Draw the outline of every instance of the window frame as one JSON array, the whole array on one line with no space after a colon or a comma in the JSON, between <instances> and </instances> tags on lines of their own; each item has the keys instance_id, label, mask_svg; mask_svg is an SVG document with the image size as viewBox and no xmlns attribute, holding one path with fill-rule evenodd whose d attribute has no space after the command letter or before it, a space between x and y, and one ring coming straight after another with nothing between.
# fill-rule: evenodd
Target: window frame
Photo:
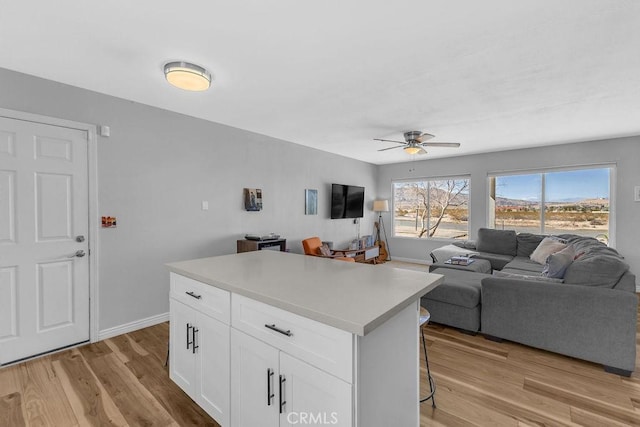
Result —
<instances>
[{"instance_id":1,"label":"window frame","mask_svg":"<svg viewBox=\"0 0 640 427\"><path fill-rule=\"evenodd\" d=\"M448 241L452 242L459 241L465 241L470 239L471 225L471 174L454 174L456 175L442 176L436 176L398 179L393 179L391 182L391 207L390 209L391 217L392 238L415 240L422 241ZM468 214L467 221L467 237L464 239L458 239L446 237L424 237L400 235L396 235L395 218L396 184L403 183L426 182L448 180L459 180L468 180L468 191L467 210ZM427 221L428 226L431 222Z\"/></svg>"},{"instance_id":2,"label":"window frame","mask_svg":"<svg viewBox=\"0 0 640 427\"><path fill-rule=\"evenodd\" d=\"M593 169L609 169L609 218L608 245L615 248L616 240L616 220L617 201L616 197L617 179L617 163L604 163L600 164L573 165L571 166L510 170L494 171L487 172L486 183L486 227L495 229L495 224L490 224L492 215L491 208L489 201L491 190L491 177L537 174L541 174L541 199L540 234L545 234L545 214L546 178L545 174L557 172L578 171Z\"/></svg>"}]
</instances>

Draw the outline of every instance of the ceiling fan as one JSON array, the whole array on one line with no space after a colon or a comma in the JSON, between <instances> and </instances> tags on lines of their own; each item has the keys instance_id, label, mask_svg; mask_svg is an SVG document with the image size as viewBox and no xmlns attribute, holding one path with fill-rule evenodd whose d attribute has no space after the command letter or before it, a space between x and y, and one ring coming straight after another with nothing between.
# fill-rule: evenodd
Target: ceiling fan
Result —
<instances>
[{"instance_id":1,"label":"ceiling fan","mask_svg":"<svg viewBox=\"0 0 640 427\"><path fill-rule=\"evenodd\" d=\"M451 147L455 148L460 147L460 143L438 142L426 142L436 137L433 135L425 132L415 131L408 131L404 133L404 142L392 140L380 139L374 138L375 141L390 142L400 144L404 147L397 146L381 149L377 151L385 151L397 148L403 148L405 152L412 155L417 154L428 154L424 147Z\"/></svg>"}]
</instances>

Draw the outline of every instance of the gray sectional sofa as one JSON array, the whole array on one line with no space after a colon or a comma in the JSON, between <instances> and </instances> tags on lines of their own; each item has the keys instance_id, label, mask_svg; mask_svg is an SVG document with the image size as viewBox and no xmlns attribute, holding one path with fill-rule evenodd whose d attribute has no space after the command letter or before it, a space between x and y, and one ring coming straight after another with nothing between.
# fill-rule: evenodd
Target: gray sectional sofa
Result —
<instances>
[{"instance_id":1,"label":"gray sectional sofa","mask_svg":"<svg viewBox=\"0 0 640 427\"><path fill-rule=\"evenodd\" d=\"M636 359L636 332L638 301L635 291L635 277L620 254L595 239L568 234L556 236L569 246L575 255L565 264L562 279L543 278L544 265L531 260L530 256L546 236L504 230L480 229L476 242L465 242L464 247L476 251L475 257L488 260L495 274L486 274L439 267L432 272L444 275L444 283L422 298L422 304L431 314L432 321L475 333L480 332L490 339L504 339L590 361L603 364L607 372L628 376L634 371ZM546 264L553 260L549 257Z\"/></svg>"}]
</instances>

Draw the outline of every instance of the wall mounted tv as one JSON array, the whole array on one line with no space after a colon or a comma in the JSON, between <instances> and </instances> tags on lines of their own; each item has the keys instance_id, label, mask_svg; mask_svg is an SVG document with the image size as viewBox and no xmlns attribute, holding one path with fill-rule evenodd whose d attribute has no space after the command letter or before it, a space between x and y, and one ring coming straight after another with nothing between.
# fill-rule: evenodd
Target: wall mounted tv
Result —
<instances>
[{"instance_id":1,"label":"wall mounted tv","mask_svg":"<svg viewBox=\"0 0 640 427\"><path fill-rule=\"evenodd\" d=\"M364 196L364 187L336 184L332 184L331 207L331 219L348 218L359 218L363 217Z\"/></svg>"}]
</instances>

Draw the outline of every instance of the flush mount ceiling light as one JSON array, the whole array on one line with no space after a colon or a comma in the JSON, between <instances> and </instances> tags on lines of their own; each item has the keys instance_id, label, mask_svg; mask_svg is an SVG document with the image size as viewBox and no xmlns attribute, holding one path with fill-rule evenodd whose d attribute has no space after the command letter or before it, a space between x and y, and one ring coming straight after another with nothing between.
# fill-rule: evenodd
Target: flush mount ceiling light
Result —
<instances>
[{"instance_id":1,"label":"flush mount ceiling light","mask_svg":"<svg viewBox=\"0 0 640 427\"><path fill-rule=\"evenodd\" d=\"M202 91L206 90L210 87L211 79L211 74L204 68L197 65L181 61L166 63L164 69L165 78L172 85L184 90L193 91Z\"/></svg>"}]
</instances>

